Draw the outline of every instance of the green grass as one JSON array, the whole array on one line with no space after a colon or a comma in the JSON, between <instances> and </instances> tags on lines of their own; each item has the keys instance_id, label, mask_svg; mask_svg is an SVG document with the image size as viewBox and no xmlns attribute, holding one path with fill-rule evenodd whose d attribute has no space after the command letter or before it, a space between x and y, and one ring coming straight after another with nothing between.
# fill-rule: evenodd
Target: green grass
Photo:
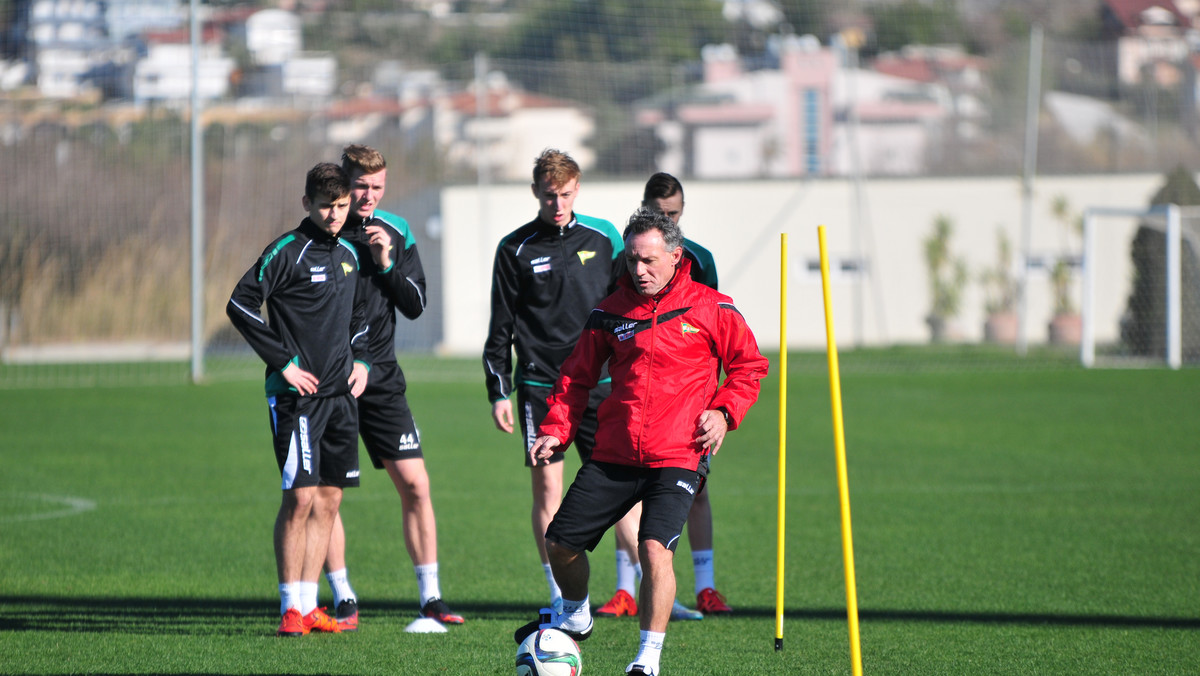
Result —
<instances>
[{"instance_id":1,"label":"green grass","mask_svg":"<svg viewBox=\"0 0 1200 676\"><path fill-rule=\"evenodd\" d=\"M199 386L0 389L0 673L337 674L511 674L515 649L510 634L542 605L546 590L528 528L529 488L517 441L493 430L476 361L413 361L410 400L422 428L437 506L443 593L469 621L439 636L403 633L416 611L416 584L401 538L398 497L382 472L364 471L363 486L344 498L351 578L362 601L362 630L355 635L276 639L277 595L270 536L279 493L259 381L235 381ZM1036 369L988 355L986 368L972 369L973 360L900 353L845 355L842 383L864 671L876 674L1184 674L1200 672L1200 490L1200 370L1085 371L1049 357ZM850 674L844 576L828 384L822 355L791 355L789 379L785 649L775 653L778 380L773 372L757 407L713 463L717 581L738 614L670 626L662 663L667 674ZM636 651L636 620L602 620L583 649L586 674L620 673ZM613 590L612 541L607 537L593 557L592 595L601 604ZM693 578L685 543L676 562L681 598L688 600ZM903 366L883 370L857 367L872 358Z\"/></svg>"}]
</instances>

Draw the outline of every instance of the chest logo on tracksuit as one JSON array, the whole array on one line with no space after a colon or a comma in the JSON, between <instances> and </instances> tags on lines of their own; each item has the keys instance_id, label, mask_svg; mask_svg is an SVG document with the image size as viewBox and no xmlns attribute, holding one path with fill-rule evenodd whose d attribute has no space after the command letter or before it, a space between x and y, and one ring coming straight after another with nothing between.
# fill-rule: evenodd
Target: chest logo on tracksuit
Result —
<instances>
[{"instance_id":1,"label":"chest logo on tracksuit","mask_svg":"<svg viewBox=\"0 0 1200 676\"><path fill-rule=\"evenodd\" d=\"M326 268L323 266L312 266L310 269L312 283L318 283L327 281Z\"/></svg>"},{"instance_id":2,"label":"chest logo on tracksuit","mask_svg":"<svg viewBox=\"0 0 1200 676\"><path fill-rule=\"evenodd\" d=\"M549 256L536 258L530 261L534 274L539 273L546 272L551 270L550 257Z\"/></svg>"},{"instance_id":3,"label":"chest logo on tracksuit","mask_svg":"<svg viewBox=\"0 0 1200 676\"><path fill-rule=\"evenodd\" d=\"M348 276L353 270L353 266L346 262L340 263L344 273L344 276Z\"/></svg>"},{"instance_id":4,"label":"chest logo on tracksuit","mask_svg":"<svg viewBox=\"0 0 1200 676\"><path fill-rule=\"evenodd\" d=\"M699 333L701 329L694 327L685 321L681 323L681 331L683 335Z\"/></svg>"},{"instance_id":5,"label":"chest logo on tracksuit","mask_svg":"<svg viewBox=\"0 0 1200 676\"><path fill-rule=\"evenodd\" d=\"M596 256L596 251L578 251L577 254L582 264L586 264L587 261Z\"/></svg>"},{"instance_id":6,"label":"chest logo on tracksuit","mask_svg":"<svg viewBox=\"0 0 1200 676\"><path fill-rule=\"evenodd\" d=\"M612 335L619 341L625 341L643 331L650 329L655 324L653 319L633 320L619 315L608 313L598 310L594 310L589 317L584 330L598 330ZM658 317L657 324L662 325L686 313L691 308L680 308L663 314ZM684 332L691 333L699 331L688 325Z\"/></svg>"}]
</instances>

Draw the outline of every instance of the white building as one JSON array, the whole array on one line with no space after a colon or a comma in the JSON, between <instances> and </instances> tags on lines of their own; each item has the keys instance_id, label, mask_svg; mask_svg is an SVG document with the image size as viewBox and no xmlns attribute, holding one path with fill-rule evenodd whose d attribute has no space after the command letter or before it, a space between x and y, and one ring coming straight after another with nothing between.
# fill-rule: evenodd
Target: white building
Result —
<instances>
[{"instance_id":1,"label":"white building","mask_svg":"<svg viewBox=\"0 0 1200 676\"><path fill-rule=\"evenodd\" d=\"M135 102L141 103L149 101L187 101L192 95L192 53L190 44L162 43L150 45L146 57L134 64L132 80L132 95ZM234 60L222 54L219 46L207 45L201 49L198 71L198 95L204 99L216 99L228 96L231 76L236 67Z\"/></svg>"},{"instance_id":2,"label":"white building","mask_svg":"<svg viewBox=\"0 0 1200 676\"><path fill-rule=\"evenodd\" d=\"M474 170L482 163L491 178L498 181L529 180L534 159L548 146L568 151L585 172L596 163L596 154L587 144L595 131L595 121L591 113L575 103L518 90L510 86L500 73L492 73L482 100L477 96L478 88L473 84L463 91L438 97L434 100L434 133L438 145L451 165Z\"/></svg>"}]
</instances>

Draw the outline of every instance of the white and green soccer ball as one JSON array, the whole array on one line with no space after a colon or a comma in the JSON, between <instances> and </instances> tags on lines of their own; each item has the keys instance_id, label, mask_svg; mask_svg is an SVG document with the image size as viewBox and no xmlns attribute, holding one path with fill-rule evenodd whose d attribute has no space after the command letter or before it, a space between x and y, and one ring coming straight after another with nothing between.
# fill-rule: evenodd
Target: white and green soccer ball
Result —
<instances>
[{"instance_id":1,"label":"white and green soccer ball","mask_svg":"<svg viewBox=\"0 0 1200 676\"><path fill-rule=\"evenodd\" d=\"M516 675L521 676L580 676L582 669L582 661L579 645L569 636L560 630L549 628L538 630L529 635L518 647L516 659Z\"/></svg>"}]
</instances>

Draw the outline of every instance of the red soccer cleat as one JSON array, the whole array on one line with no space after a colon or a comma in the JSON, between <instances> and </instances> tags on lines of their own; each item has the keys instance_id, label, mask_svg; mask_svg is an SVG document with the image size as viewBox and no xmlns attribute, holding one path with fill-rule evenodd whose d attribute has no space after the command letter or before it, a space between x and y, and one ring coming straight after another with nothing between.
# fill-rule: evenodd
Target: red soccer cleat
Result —
<instances>
[{"instance_id":1,"label":"red soccer cleat","mask_svg":"<svg viewBox=\"0 0 1200 676\"><path fill-rule=\"evenodd\" d=\"M289 608L282 616L281 623L277 631L277 636L296 637L305 635L309 633L309 629L305 625L299 610L295 608Z\"/></svg>"},{"instance_id":2,"label":"red soccer cleat","mask_svg":"<svg viewBox=\"0 0 1200 676\"><path fill-rule=\"evenodd\" d=\"M715 614L731 614L733 611L731 607L726 604L724 596L712 588L706 588L697 593L697 609L706 615Z\"/></svg>"}]
</instances>

